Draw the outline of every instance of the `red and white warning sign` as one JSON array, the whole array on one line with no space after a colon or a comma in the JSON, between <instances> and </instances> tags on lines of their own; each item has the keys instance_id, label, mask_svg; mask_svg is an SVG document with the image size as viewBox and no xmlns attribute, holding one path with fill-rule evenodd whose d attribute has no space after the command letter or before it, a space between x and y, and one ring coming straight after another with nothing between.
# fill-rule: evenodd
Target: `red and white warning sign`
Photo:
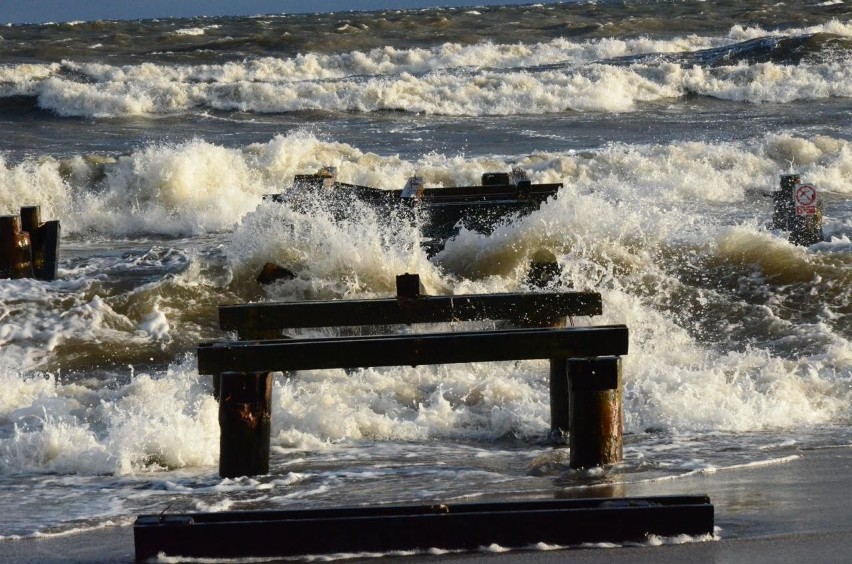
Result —
<instances>
[{"instance_id":1,"label":"red and white warning sign","mask_svg":"<svg viewBox=\"0 0 852 564\"><path fill-rule=\"evenodd\" d=\"M817 192L815 186L808 184L803 184L796 187L794 194L795 205L796 209L796 215L816 215Z\"/></svg>"}]
</instances>

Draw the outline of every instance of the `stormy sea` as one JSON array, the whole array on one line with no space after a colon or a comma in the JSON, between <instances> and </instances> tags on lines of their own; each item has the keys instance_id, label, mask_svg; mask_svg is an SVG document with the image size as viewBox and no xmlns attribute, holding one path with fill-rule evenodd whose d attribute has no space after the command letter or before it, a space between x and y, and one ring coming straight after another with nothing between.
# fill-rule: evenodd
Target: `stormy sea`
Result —
<instances>
[{"instance_id":1,"label":"stormy sea","mask_svg":"<svg viewBox=\"0 0 852 564\"><path fill-rule=\"evenodd\" d=\"M0 215L38 204L44 220L60 220L62 235L57 279L0 281L0 541L131 524L142 513L325 507L594 495L605 487L663 481L675 488L681 478L752 466L789 465L819 449L852 449L852 4L838 0L798 2L602 0L541 5L130 21L92 21L0 26ZM396 274L418 273L428 293L439 295L537 291L526 283L530 260L543 249L556 256L561 272L550 288L600 292L604 315L573 319L575 325L627 324L631 347L623 360L624 462L592 471L571 470L567 450L549 445L548 361L304 371L276 376L273 386L271 467L268 475L223 480L218 474L219 426L210 377L197 374L198 343L234 337L218 327L217 305L233 303L374 298L394 296ZM478 184L483 173L523 168L534 183L563 183L563 188L530 214L509 217L486 231L462 224L436 255L424 250L419 224L353 202L344 220L317 202L304 207L263 198L293 190L295 174L313 174L323 166L336 167L339 181L397 191L415 174L430 188ZM791 172L816 187L824 204L823 241L801 247L772 225L772 190ZM293 276L260 286L255 277L267 261L288 269Z\"/></svg>"}]
</instances>

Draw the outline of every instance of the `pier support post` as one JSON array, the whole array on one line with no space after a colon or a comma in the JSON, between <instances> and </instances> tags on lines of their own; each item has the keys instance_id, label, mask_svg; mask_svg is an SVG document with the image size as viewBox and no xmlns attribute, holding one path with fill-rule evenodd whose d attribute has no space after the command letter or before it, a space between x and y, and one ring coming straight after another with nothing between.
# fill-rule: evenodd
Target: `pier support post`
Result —
<instances>
[{"instance_id":1,"label":"pier support post","mask_svg":"<svg viewBox=\"0 0 852 564\"><path fill-rule=\"evenodd\" d=\"M272 372L250 373L225 372L220 375L219 419L220 427L220 451L219 474L224 478L261 475L269 473L269 463L271 424L271 402Z\"/></svg>"},{"instance_id":2,"label":"pier support post","mask_svg":"<svg viewBox=\"0 0 852 564\"><path fill-rule=\"evenodd\" d=\"M551 425L549 436L549 441L558 446L564 446L568 444L569 420L569 405L568 360L563 358L550 358L549 363L549 382ZM552 252L542 249L535 253L530 263L525 282L530 286L543 289L554 284L560 278L561 270L556 257ZM526 324L541 327L565 327L567 321L565 317L548 317L546 312L525 312L532 320Z\"/></svg>"},{"instance_id":3,"label":"pier support post","mask_svg":"<svg viewBox=\"0 0 852 564\"><path fill-rule=\"evenodd\" d=\"M622 462L623 452L623 423L621 373L621 357L597 357L581 359L568 359L570 388L569 414L570 418L570 459L569 464L571 468L587 468Z\"/></svg>"},{"instance_id":4,"label":"pier support post","mask_svg":"<svg viewBox=\"0 0 852 564\"><path fill-rule=\"evenodd\" d=\"M0 278L12 279L29 278L33 277L30 234L21 230L21 221L19 216L9 215L11 216L0 216Z\"/></svg>"},{"instance_id":5,"label":"pier support post","mask_svg":"<svg viewBox=\"0 0 852 564\"><path fill-rule=\"evenodd\" d=\"M558 446L565 446L569 444L569 432L571 427L570 414L570 396L568 359L558 358L551 358L549 362L549 383L551 426L549 438L550 442Z\"/></svg>"},{"instance_id":6,"label":"pier support post","mask_svg":"<svg viewBox=\"0 0 852 564\"><path fill-rule=\"evenodd\" d=\"M58 276L58 271L60 236L60 223L56 219L41 224L30 232L32 248L32 260L35 279L48 281L55 280Z\"/></svg>"},{"instance_id":7,"label":"pier support post","mask_svg":"<svg viewBox=\"0 0 852 564\"><path fill-rule=\"evenodd\" d=\"M789 242L801 246L809 246L824 241L823 227L822 223L823 209L822 201L818 201L815 206L815 212L807 215L801 215L797 214L793 216L790 229Z\"/></svg>"},{"instance_id":8,"label":"pier support post","mask_svg":"<svg viewBox=\"0 0 852 564\"><path fill-rule=\"evenodd\" d=\"M398 299L415 299L426 295L425 290L420 280L419 275L406 273L401 275L396 275L396 295Z\"/></svg>"},{"instance_id":9,"label":"pier support post","mask_svg":"<svg viewBox=\"0 0 852 564\"><path fill-rule=\"evenodd\" d=\"M780 190L773 192L774 207L773 212L773 228L789 231L789 242L796 245L809 246L824 240L822 221L823 215L823 204L814 186L809 184L801 184L801 179L799 175L792 174L780 176Z\"/></svg>"},{"instance_id":10,"label":"pier support post","mask_svg":"<svg viewBox=\"0 0 852 564\"><path fill-rule=\"evenodd\" d=\"M56 279L58 272L58 258L60 231L59 221L41 222L40 206L26 206L21 208L19 221L15 224L15 216L4 216L0 221L3 225L0 237L0 277L11 278L33 277L37 279L50 281ZM26 236L26 242L21 238Z\"/></svg>"},{"instance_id":11,"label":"pier support post","mask_svg":"<svg viewBox=\"0 0 852 564\"><path fill-rule=\"evenodd\" d=\"M780 176L780 189L772 193L774 206L773 209L772 224L774 229L789 230L791 227L791 222L795 214L794 196L793 192L795 188L801 181L801 176L794 174Z\"/></svg>"},{"instance_id":12,"label":"pier support post","mask_svg":"<svg viewBox=\"0 0 852 564\"><path fill-rule=\"evenodd\" d=\"M31 234L41 226L40 206L24 206L26 207L21 207L20 212L22 226L22 230Z\"/></svg>"},{"instance_id":13,"label":"pier support post","mask_svg":"<svg viewBox=\"0 0 852 564\"><path fill-rule=\"evenodd\" d=\"M824 241L822 221L823 213L823 203L817 192L816 186L809 184L800 184L794 188L794 213L788 222L790 231L789 238L790 242L797 245L808 246Z\"/></svg>"}]
</instances>

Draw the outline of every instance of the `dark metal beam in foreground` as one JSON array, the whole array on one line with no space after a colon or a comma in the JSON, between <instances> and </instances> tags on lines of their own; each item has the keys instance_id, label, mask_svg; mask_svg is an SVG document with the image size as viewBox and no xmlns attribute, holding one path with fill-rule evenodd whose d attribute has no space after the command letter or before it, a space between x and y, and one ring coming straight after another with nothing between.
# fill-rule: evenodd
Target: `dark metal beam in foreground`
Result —
<instances>
[{"instance_id":1,"label":"dark metal beam in foreground","mask_svg":"<svg viewBox=\"0 0 852 564\"><path fill-rule=\"evenodd\" d=\"M203 343L197 348L199 374L217 374L225 372L251 372L417 365L606 356L620 356L628 353L628 328L624 325L607 326L483 331L354 337L340 337Z\"/></svg>"},{"instance_id":2,"label":"dark metal beam in foreground","mask_svg":"<svg viewBox=\"0 0 852 564\"><path fill-rule=\"evenodd\" d=\"M703 535L714 533L714 509L708 497L699 495L638 498L613 498L508 502L450 505L366 507L326 509L138 516L134 528L136 561L142 561L159 555L204 558L288 557L300 555L439 549L472 550L495 543L506 548L525 548L540 542L564 546L586 543L644 541L648 536Z\"/></svg>"},{"instance_id":3,"label":"dark metal beam in foreground","mask_svg":"<svg viewBox=\"0 0 852 564\"><path fill-rule=\"evenodd\" d=\"M523 322L569 316L593 316L602 314L601 294L594 292L549 292L551 293L466 295L454 296L422 296L412 300L392 298L388 299L333 301L289 302L231 305L219 306L220 327L224 330L262 330L292 328L354 326L358 325L432 323L489 319L516 319Z\"/></svg>"}]
</instances>

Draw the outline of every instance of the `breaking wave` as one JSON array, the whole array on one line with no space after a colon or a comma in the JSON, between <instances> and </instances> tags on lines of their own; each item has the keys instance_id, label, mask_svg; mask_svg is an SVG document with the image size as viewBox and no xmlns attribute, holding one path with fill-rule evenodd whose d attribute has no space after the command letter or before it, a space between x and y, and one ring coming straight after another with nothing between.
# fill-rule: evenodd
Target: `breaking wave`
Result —
<instances>
[{"instance_id":1,"label":"breaking wave","mask_svg":"<svg viewBox=\"0 0 852 564\"><path fill-rule=\"evenodd\" d=\"M0 68L0 99L33 98L39 108L62 116L91 117L150 116L206 110L276 113L309 111L346 112L396 111L453 116L509 115L534 113L631 111L643 103L677 99L693 94L738 102L787 102L852 96L849 59L852 24L833 21L819 26L781 32L735 26L726 36L712 37L689 36L670 39L597 39L580 43L562 37L543 43L496 44L490 41L467 45L453 42L430 48L402 48L390 46L346 53L305 53L290 58L260 57L218 64L167 65L150 62L125 66L67 60L60 63L11 65ZM192 33L196 28L186 28L175 33Z\"/></svg>"}]
</instances>

